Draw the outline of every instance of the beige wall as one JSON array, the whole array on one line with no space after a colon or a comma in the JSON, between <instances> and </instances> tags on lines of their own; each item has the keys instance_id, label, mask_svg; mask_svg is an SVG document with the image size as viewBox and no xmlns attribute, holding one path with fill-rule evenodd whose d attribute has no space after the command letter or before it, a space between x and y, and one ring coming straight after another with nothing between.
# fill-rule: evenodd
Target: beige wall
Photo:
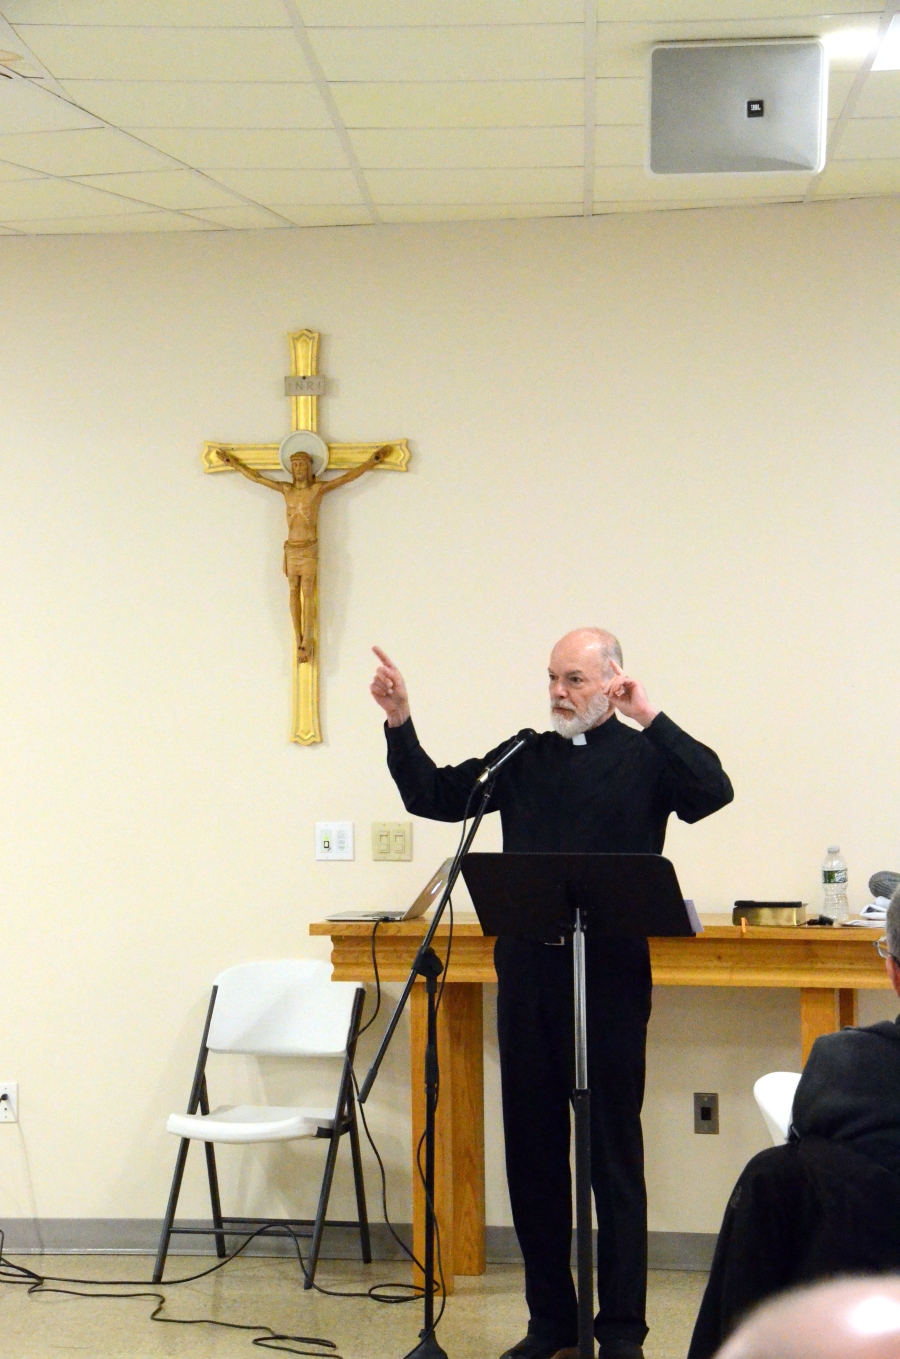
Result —
<instances>
[{"instance_id":1,"label":"beige wall","mask_svg":"<svg viewBox=\"0 0 900 1359\"><path fill-rule=\"evenodd\" d=\"M405 668L423 741L441 762L480 752L524 724L546 725L543 672L550 643L569 626L598 621L620 633L628 666L678 722L719 751L737 789L735 805L696 827L672 826L667 849L700 909L726 909L737 895L816 898L818 860L831 839L845 847L856 906L874 869L899 866L896 674L898 670L897 203L866 202L514 224L0 242L0 312L3 782L3 1013L0 1078L20 1081L21 1124L0 1129L0 1215L118 1217L160 1215L174 1151L162 1120L184 1101L209 982L218 968L246 958L326 952L305 927L333 907L401 905L454 843L454 829L418 822L411 865L371 864L368 823L403 814L384 766L380 722L366 690L376 641ZM736 1170L766 1139L748 1094L754 1076L798 1061L796 995L670 991L657 996L647 1112L652 1221L656 1229L714 1231ZM409 437L414 456L409 476L374 475L334 497L323 512L323 744L310 750L287 745L290 632L281 566L282 508L269 491L199 468L203 439L275 440L288 430L285 333L304 325L322 330L322 367L331 379L322 432L337 439ZM394 1215L409 1217L405 1029L370 1106L390 1167ZM507 1223L493 1037L487 1037L490 1221ZM357 861L318 865L312 856L315 819L355 820ZM692 1136L691 1091L722 1092L721 1137ZM291 1206L296 1168L317 1158L295 1147L266 1157L266 1174ZM262 1178L234 1162L225 1177L248 1208L267 1198ZM246 1087L287 1093L285 1079L267 1067L241 1073ZM200 1211L200 1176L191 1178L185 1208ZM868 999L868 1018L892 1012L885 996Z\"/></svg>"}]
</instances>

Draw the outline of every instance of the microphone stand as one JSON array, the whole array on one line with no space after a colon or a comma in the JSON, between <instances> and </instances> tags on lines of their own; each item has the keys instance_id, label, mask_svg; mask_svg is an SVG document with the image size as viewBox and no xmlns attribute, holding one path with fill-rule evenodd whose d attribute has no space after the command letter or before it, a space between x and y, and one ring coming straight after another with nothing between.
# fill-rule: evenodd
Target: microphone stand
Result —
<instances>
[{"instance_id":1,"label":"microphone stand","mask_svg":"<svg viewBox=\"0 0 900 1359\"><path fill-rule=\"evenodd\" d=\"M446 885L430 925L418 949L408 978L375 1057L359 1091L358 1102L364 1104L372 1088L417 977L424 978L427 998L427 1030L424 1077L426 1099L424 1192L425 1200L424 1313L419 1343L403 1359L448 1359L437 1339L434 1309L435 1279L435 1245L436 1227L434 1206L435 1154L435 1125L438 1090L437 1007L438 980L444 966L431 945L460 872L462 860L468 852L486 812L496 774L495 769L484 781L482 798L471 827L453 860Z\"/></svg>"}]
</instances>

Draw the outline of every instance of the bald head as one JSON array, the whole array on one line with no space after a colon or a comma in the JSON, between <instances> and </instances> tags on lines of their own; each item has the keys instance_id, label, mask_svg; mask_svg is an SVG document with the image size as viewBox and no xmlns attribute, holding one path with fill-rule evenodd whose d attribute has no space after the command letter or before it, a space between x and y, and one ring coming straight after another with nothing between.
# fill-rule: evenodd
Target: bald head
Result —
<instances>
[{"instance_id":1,"label":"bald head","mask_svg":"<svg viewBox=\"0 0 900 1359\"><path fill-rule=\"evenodd\" d=\"M900 1275L886 1275L863 1279L849 1279L823 1284L789 1293L761 1307L751 1315L718 1352L716 1359L900 1359Z\"/></svg>"},{"instance_id":2,"label":"bald head","mask_svg":"<svg viewBox=\"0 0 900 1359\"><path fill-rule=\"evenodd\" d=\"M585 659L590 658L600 663L605 670L609 660L613 659L621 666L623 662L622 650L618 641L612 633L598 627L587 627L574 630L564 636L554 647L554 654L561 649L569 653L579 652Z\"/></svg>"}]
</instances>

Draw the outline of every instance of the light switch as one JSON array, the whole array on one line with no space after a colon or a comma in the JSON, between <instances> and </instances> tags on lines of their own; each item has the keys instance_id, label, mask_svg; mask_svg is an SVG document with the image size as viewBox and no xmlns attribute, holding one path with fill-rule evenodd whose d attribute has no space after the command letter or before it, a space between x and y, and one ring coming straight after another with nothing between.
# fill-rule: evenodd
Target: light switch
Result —
<instances>
[{"instance_id":1,"label":"light switch","mask_svg":"<svg viewBox=\"0 0 900 1359\"><path fill-rule=\"evenodd\" d=\"M372 822L372 856L374 861L403 861L412 859L412 823L382 822Z\"/></svg>"},{"instance_id":2,"label":"light switch","mask_svg":"<svg viewBox=\"0 0 900 1359\"><path fill-rule=\"evenodd\" d=\"M354 845L353 822L316 822L316 849L315 856L317 860L352 860L354 856Z\"/></svg>"}]
</instances>

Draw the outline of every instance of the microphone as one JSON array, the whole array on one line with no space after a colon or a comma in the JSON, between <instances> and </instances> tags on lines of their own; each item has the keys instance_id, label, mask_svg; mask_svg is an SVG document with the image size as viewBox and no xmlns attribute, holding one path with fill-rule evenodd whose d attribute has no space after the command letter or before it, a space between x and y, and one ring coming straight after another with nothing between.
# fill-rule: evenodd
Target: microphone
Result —
<instances>
[{"instance_id":1,"label":"microphone","mask_svg":"<svg viewBox=\"0 0 900 1359\"><path fill-rule=\"evenodd\" d=\"M491 764L487 765L475 782L475 786L483 785L493 778L504 764L526 746L531 744L537 740L537 734L532 728L522 730L512 739Z\"/></svg>"}]
</instances>

